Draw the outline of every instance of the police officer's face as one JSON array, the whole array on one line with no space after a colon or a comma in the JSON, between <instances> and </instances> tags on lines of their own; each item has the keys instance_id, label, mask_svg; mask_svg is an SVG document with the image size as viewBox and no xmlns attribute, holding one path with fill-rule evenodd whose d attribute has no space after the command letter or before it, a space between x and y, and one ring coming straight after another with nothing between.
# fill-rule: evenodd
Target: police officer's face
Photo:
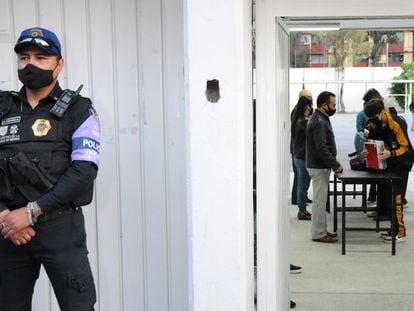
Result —
<instances>
[{"instance_id":1,"label":"police officer's face","mask_svg":"<svg viewBox=\"0 0 414 311\"><path fill-rule=\"evenodd\" d=\"M19 70L23 69L27 64L31 64L39 68L46 70L54 70L54 79L58 76L62 70L64 62L63 59L60 59L56 56L45 53L42 49L36 46L29 46L18 54L17 64Z\"/></svg>"}]
</instances>

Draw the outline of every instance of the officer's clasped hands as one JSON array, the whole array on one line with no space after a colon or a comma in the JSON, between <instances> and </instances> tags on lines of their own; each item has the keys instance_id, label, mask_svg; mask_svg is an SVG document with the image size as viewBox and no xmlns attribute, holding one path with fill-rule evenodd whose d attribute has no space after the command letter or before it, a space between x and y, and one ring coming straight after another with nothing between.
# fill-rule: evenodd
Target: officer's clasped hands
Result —
<instances>
[{"instance_id":1,"label":"officer's clasped hands","mask_svg":"<svg viewBox=\"0 0 414 311\"><path fill-rule=\"evenodd\" d=\"M35 232L33 228L29 226L29 220L27 215L27 211L26 206L12 211L5 210L0 213L0 227L1 233L5 239L9 239L16 245L27 244L35 234Z\"/></svg>"}]
</instances>

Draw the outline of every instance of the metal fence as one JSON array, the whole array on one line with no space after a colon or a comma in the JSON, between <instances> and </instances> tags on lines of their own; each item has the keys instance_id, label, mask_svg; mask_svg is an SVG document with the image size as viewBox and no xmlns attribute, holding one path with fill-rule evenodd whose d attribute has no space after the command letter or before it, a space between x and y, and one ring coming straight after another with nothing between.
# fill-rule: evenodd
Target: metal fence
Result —
<instances>
[{"instance_id":1,"label":"metal fence","mask_svg":"<svg viewBox=\"0 0 414 311\"><path fill-rule=\"evenodd\" d=\"M383 97L387 99L389 103L396 104L396 97L404 97L404 113L408 111L408 107L411 102L413 93L413 88L414 80L303 80L299 81L295 81L290 81L291 88L296 85L300 85L300 88L312 89L327 90L334 92L336 94L340 94L340 89L342 84L344 87L343 98L347 96L346 92L347 86L352 85L360 85L361 93L360 91L359 96L364 93L370 88L377 88L383 96ZM389 91L393 83L400 83L404 84L404 93L396 94L390 93ZM337 95L338 100L340 100L340 96ZM339 105L340 107L343 105Z\"/></svg>"}]
</instances>

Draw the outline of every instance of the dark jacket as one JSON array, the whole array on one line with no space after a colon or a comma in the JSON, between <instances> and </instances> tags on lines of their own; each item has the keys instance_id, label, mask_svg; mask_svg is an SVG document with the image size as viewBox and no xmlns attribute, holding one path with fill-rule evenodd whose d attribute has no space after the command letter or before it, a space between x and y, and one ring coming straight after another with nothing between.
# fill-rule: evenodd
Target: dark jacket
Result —
<instances>
[{"instance_id":1,"label":"dark jacket","mask_svg":"<svg viewBox=\"0 0 414 311\"><path fill-rule=\"evenodd\" d=\"M293 142L294 140L293 147L293 153L294 157L300 159L305 160L306 158L306 129L308 121L308 119L304 117L299 117L293 126L292 131L292 137L294 137Z\"/></svg>"},{"instance_id":2,"label":"dark jacket","mask_svg":"<svg viewBox=\"0 0 414 311\"><path fill-rule=\"evenodd\" d=\"M306 164L307 168L318 168L316 169L330 168L335 171L337 170L340 164L336 159L337 152L336 148L335 139L331 124L328 116L323 113L318 109L316 109L307 124L306 139Z\"/></svg>"},{"instance_id":3,"label":"dark jacket","mask_svg":"<svg viewBox=\"0 0 414 311\"><path fill-rule=\"evenodd\" d=\"M294 137L294 135L292 135L292 130L291 132L290 148L290 152L293 156ZM292 124L293 116L297 107L295 106L291 112L290 116L290 120ZM292 127L295 125L291 124L291 128Z\"/></svg>"}]
</instances>

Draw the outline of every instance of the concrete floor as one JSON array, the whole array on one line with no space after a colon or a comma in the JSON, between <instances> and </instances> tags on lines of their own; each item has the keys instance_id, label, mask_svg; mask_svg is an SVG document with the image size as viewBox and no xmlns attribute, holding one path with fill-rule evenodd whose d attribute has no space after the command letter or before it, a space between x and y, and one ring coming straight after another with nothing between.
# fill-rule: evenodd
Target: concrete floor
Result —
<instances>
[{"instance_id":1,"label":"concrete floor","mask_svg":"<svg viewBox=\"0 0 414 311\"><path fill-rule=\"evenodd\" d=\"M297 303L296 310L313 311L414 311L414 170L410 175L407 191L408 208L404 209L404 220L407 230L408 241L397 243L397 251L396 256L391 256L391 243L384 243L379 233L371 232L347 232L346 256L341 254L341 245L340 240L334 244L328 244L312 242L310 235L311 222L296 220L297 205L289 205L291 216L291 263L302 266L303 270L301 274L291 275L291 298ZM375 226L374 221L361 212L347 213L347 225L364 226ZM344 153L350 152L348 146L338 146L343 160L347 159ZM332 214L327 214L328 230L332 231ZM360 198L348 198L347 204L356 205ZM338 215L338 228L341 228L341 216ZM338 121L347 123L347 116ZM390 222L383 222L383 226L388 226ZM349 138L344 137L344 141L349 142ZM312 197L311 186L309 197ZM354 120L355 115L348 118ZM311 212L311 203L308 208Z\"/></svg>"}]
</instances>

